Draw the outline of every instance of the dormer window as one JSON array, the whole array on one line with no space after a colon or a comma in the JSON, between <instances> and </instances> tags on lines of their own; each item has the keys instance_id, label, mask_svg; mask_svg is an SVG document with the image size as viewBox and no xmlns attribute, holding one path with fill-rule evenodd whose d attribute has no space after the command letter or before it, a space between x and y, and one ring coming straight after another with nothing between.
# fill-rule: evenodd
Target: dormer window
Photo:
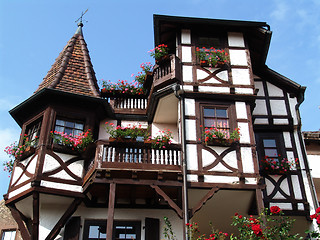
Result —
<instances>
[{"instance_id":1,"label":"dormer window","mask_svg":"<svg viewBox=\"0 0 320 240\"><path fill-rule=\"evenodd\" d=\"M42 119L43 118L41 118L36 121L30 124L26 127L25 136L25 140L26 138L28 142L29 141L31 146L36 147L38 145L38 141L40 134Z\"/></svg>"},{"instance_id":2,"label":"dormer window","mask_svg":"<svg viewBox=\"0 0 320 240\"><path fill-rule=\"evenodd\" d=\"M55 131L69 135L74 136L76 136L80 134L84 131L84 123L80 121L71 120L67 119L57 118L56 120L55 127Z\"/></svg>"}]
</instances>

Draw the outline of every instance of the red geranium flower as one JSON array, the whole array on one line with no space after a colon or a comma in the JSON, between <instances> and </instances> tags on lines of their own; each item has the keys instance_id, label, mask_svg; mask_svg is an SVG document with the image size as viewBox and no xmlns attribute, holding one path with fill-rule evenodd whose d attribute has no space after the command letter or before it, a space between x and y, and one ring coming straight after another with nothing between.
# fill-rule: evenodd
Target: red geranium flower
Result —
<instances>
[{"instance_id":1,"label":"red geranium flower","mask_svg":"<svg viewBox=\"0 0 320 240\"><path fill-rule=\"evenodd\" d=\"M270 208L270 212L274 214L278 214L282 211L281 210L278 206L273 206Z\"/></svg>"}]
</instances>

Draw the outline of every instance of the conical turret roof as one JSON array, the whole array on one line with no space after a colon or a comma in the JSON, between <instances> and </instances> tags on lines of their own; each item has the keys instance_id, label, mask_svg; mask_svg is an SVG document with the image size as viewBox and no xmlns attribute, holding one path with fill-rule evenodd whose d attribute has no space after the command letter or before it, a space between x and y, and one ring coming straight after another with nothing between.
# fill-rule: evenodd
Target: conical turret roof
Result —
<instances>
[{"instance_id":1,"label":"conical turret roof","mask_svg":"<svg viewBox=\"0 0 320 240\"><path fill-rule=\"evenodd\" d=\"M43 80L36 91L37 92L44 88L54 89L72 93L79 94L96 97L99 97L100 95L99 89L87 47L86 43L83 36L82 31L83 25L81 21L78 25L78 29L59 55Z\"/></svg>"}]
</instances>

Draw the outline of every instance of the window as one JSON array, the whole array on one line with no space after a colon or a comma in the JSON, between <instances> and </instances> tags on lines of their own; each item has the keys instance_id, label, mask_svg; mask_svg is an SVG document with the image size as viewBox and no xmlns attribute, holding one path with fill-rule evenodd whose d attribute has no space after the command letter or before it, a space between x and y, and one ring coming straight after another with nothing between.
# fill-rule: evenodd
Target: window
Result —
<instances>
[{"instance_id":1,"label":"window","mask_svg":"<svg viewBox=\"0 0 320 240\"><path fill-rule=\"evenodd\" d=\"M228 115L228 110L227 108L213 107L204 107L203 110L203 124L204 128L217 128L217 130L225 134L225 135L228 139L230 135L230 129Z\"/></svg>"},{"instance_id":2,"label":"window","mask_svg":"<svg viewBox=\"0 0 320 240\"><path fill-rule=\"evenodd\" d=\"M57 118L56 120L55 127L55 131L63 133L65 133L68 135L76 136L82 133L84 129L84 123L80 121L68 120Z\"/></svg>"},{"instance_id":3,"label":"window","mask_svg":"<svg viewBox=\"0 0 320 240\"><path fill-rule=\"evenodd\" d=\"M216 48L220 48L222 47L221 43L221 39L217 37L200 37L198 38L198 42L197 46L203 48L201 47L209 48L213 47Z\"/></svg>"},{"instance_id":4,"label":"window","mask_svg":"<svg viewBox=\"0 0 320 240\"><path fill-rule=\"evenodd\" d=\"M40 133L41 128L42 118L27 126L25 133L26 135L26 140L27 138L29 142L30 140L31 146L36 147L38 144L38 140Z\"/></svg>"},{"instance_id":5,"label":"window","mask_svg":"<svg viewBox=\"0 0 320 240\"><path fill-rule=\"evenodd\" d=\"M2 236L1 240L13 240L15 239L16 231L17 230L5 230L2 232Z\"/></svg>"},{"instance_id":6,"label":"window","mask_svg":"<svg viewBox=\"0 0 320 240\"><path fill-rule=\"evenodd\" d=\"M141 225L140 221L114 221L113 232L113 238L111 239L118 240L123 240L127 239L134 240L140 240L141 238ZM87 220L85 221L84 232L84 239L89 240L107 239L106 238L106 227L107 221L105 220Z\"/></svg>"},{"instance_id":7,"label":"window","mask_svg":"<svg viewBox=\"0 0 320 240\"><path fill-rule=\"evenodd\" d=\"M285 148L282 133L277 132L273 132L267 133L268 132L265 132L261 133L257 133L255 134L257 149L258 155L260 162L261 167L263 167L263 162L267 155L269 163L274 161L277 162L279 161L279 156L283 157L284 159Z\"/></svg>"}]
</instances>

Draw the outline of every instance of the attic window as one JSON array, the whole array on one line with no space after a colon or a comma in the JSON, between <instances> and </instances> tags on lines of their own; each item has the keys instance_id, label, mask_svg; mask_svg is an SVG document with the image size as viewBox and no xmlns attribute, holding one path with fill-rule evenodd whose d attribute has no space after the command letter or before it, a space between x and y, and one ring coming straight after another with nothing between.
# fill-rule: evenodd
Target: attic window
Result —
<instances>
[{"instance_id":1,"label":"attic window","mask_svg":"<svg viewBox=\"0 0 320 240\"><path fill-rule=\"evenodd\" d=\"M1 240L14 240L16 235L16 230L3 230L1 238Z\"/></svg>"},{"instance_id":2,"label":"attic window","mask_svg":"<svg viewBox=\"0 0 320 240\"><path fill-rule=\"evenodd\" d=\"M40 133L41 128L42 118L39 119L26 127L26 132L25 130L26 138L31 144L31 146L36 147L38 145L38 141Z\"/></svg>"},{"instance_id":3,"label":"attic window","mask_svg":"<svg viewBox=\"0 0 320 240\"><path fill-rule=\"evenodd\" d=\"M197 46L203 48L201 47L209 48L213 47L216 48L220 48L222 47L220 38L216 37L200 37L198 38L198 42Z\"/></svg>"},{"instance_id":4,"label":"attic window","mask_svg":"<svg viewBox=\"0 0 320 240\"><path fill-rule=\"evenodd\" d=\"M55 131L69 135L74 136L76 136L82 133L84 129L84 123L80 121L58 118L56 120L55 127Z\"/></svg>"}]
</instances>

